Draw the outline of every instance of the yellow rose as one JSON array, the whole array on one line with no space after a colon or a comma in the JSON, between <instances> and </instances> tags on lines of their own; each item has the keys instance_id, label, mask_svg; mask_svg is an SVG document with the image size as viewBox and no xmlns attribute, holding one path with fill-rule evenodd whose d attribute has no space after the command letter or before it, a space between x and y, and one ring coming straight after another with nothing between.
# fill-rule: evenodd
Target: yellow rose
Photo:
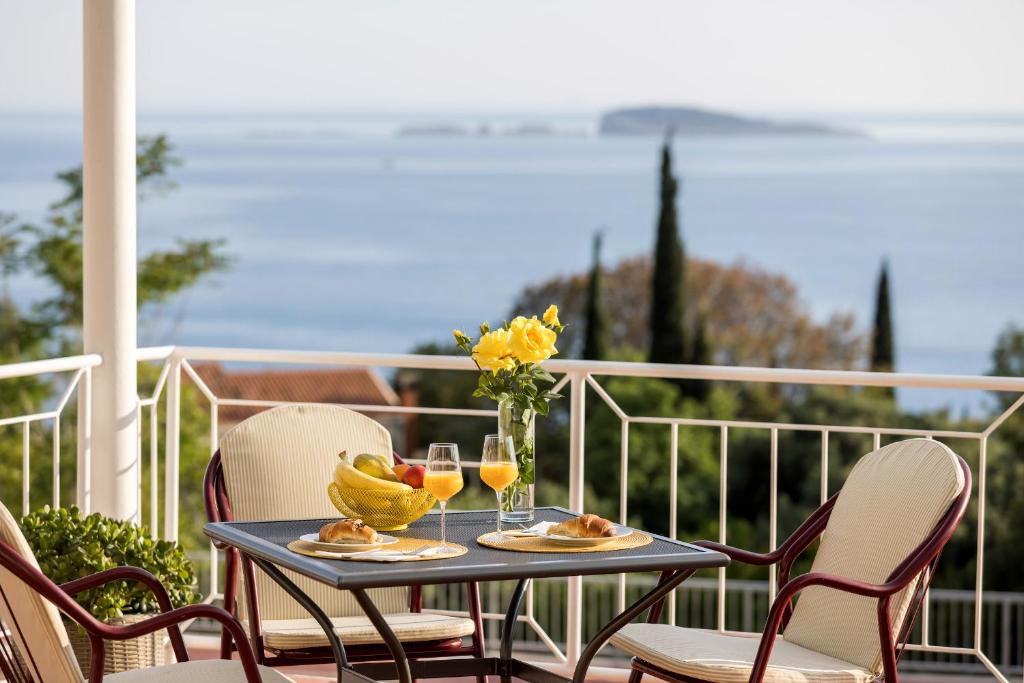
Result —
<instances>
[{"instance_id":1,"label":"yellow rose","mask_svg":"<svg viewBox=\"0 0 1024 683\"><path fill-rule=\"evenodd\" d=\"M478 342L472 349L472 357L482 369L489 370L495 374L500 370L513 368L514 360L510 348L510 335L508 330L502 329L497 329L481 336Z\"/></svg>"},{"instance_id":2,"label":"yellow rose","mask_svg":"<svg viewBox=\"0 0 1024 683\"><path fill-rule=\"evenodd\" d=\"M558 316L559 308L555 305L550 305L543 314L543 321L548 325L554 327L560 326L560 322Z\"/></svg>"},{"instance_id":3,"label":"yellow rose","mask_svg":"<svg viewBox=\"0 0 1024 683\"><path fill-rule=\"evenodd\" d=\"M510 336L509 343L512 352L521 363L540 363L558 352L554 345L558 334L546 327L534 316L529 319L519 316L510 323L509 330Z\"/></svg>"}]
</instances>

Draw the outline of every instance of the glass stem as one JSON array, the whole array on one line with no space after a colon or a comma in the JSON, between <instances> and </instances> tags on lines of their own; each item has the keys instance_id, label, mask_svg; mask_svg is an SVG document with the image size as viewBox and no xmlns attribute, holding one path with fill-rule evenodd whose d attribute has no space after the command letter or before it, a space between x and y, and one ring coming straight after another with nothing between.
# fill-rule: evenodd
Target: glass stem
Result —
<instances>
[{"instance_id":1,"label":"glass stem","mask_svg":"<svg viewBox=\"0 0 1024 683\"><path fill-rule=\"evenodd\" d=\"M441 515L441 524L442 548L447 551L446 530L446 501L440 501Z\"/></svg>"},{"instance_id":2,"label":"glass stem","mask_svg":"<svg viewBox=\"0 0 1024 683\"><path fill-rule=\"evenodd\" d=\"M496 491L497 505L497 533L500 537L501 533L501 491Z\"/></svg>"}]
</instances>

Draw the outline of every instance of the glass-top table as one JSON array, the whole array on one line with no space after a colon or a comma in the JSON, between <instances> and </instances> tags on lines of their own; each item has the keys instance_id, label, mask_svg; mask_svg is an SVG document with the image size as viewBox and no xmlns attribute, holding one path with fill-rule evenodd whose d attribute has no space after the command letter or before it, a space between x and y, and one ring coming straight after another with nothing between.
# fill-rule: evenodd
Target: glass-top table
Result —
<instances>
[{"instance_id":1,"label":"glass-top table","mask_svg":"<svg viewBox=\"0 0 1024 683\"><path fill-rule=\"evenodd\" d=\"M724 554L654 534L652 543L638 548L600 552L530 553L487 548L475 542L478 537L495 530L495 511L451 511L447 515L448 540L468 547L468 554L423 562L372 562L322 559L292 552L285 546L302 535L315 532L330 519L209 523L203 529L210 538L231 545L247 556L311 613L325 631L335 653L339 682L391 679L411 683L412 678L496 675L507 681L513 676L536 683L561 683L570 680L549 671L512 658L512 632L527 585L530 579L651 571L663 572L659 585L608 624L584 649L571 680L583 682L592 657L617 630L657 603L698 569L727 566L730 560ZM487 581L518 580L502 630L500 657L409 661L401 644L365 591L369 588ZM342 644L322 609L281 572L283 568L339 589L350 591L382 637L394 659L394 663L348 664ZM440 537L439 515L430 513L400 532L388 532L394 536L433 539ZM560 507L537 508L536 521L563 521L576 515Z\"/></svg>"}]
</instances>

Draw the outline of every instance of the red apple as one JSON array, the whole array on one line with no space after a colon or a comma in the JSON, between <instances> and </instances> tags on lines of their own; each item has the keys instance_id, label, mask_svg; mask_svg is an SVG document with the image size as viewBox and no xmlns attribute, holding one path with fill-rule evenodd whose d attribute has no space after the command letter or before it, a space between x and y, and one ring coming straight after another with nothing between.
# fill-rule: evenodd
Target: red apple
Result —
<instances>
[{"instance_id":1,"label":"red apple","mask_svg":"<svg viewBox=\"0 0 1024 683\"><path fill-rule=\"evenodd\" d=\"M405 472L402 479L405 484L417 489L423 488L424 477L426 472L425 466L420 465L411 465Z\"/></svg>"}]
</instances>

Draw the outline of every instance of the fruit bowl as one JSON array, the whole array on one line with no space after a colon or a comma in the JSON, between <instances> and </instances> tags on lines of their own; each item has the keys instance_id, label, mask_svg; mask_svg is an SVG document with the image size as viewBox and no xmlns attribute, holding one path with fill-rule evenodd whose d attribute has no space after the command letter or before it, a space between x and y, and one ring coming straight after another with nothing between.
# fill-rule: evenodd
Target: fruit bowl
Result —
<instances>
[{"instance_id":1,"label":"fruit bowl","mask_svg":"<svg viewBox=\"0 0 1024 683\"><path fill-rule=\"evenodd\" d=\"M397 490L392 488L371 489L342 486L332 482L328 487L328 495L334 506L346 517L361 519L377 531L388 531L401 530L427 513L434 505L435 497L424 489Z\"/></svg>"}]
</instances>

